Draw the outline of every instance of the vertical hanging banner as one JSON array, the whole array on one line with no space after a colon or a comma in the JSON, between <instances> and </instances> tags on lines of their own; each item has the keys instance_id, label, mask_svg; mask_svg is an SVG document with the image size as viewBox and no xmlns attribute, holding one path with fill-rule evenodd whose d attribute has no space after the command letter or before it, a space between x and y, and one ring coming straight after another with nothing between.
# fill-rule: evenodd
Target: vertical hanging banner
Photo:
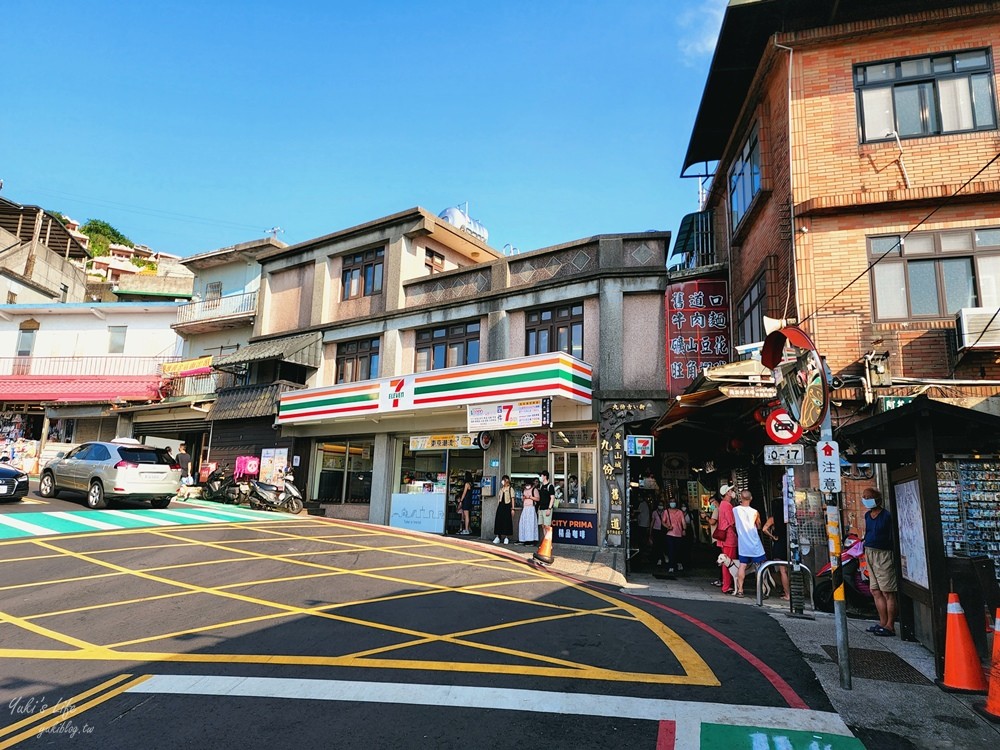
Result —
<instances>
[{"instance_id":1,"label":"vertical hanging banner","mask_svg":"<svg viewBox=\"0 0 1000 750\"><path fill-rule=\"evenodd\" d=\"M667 393L672 397L684 392L704 368L729 362L731 353L728 288L725 280L700 279L668 285L665 296Z\"/></svg>"}]
</instances>

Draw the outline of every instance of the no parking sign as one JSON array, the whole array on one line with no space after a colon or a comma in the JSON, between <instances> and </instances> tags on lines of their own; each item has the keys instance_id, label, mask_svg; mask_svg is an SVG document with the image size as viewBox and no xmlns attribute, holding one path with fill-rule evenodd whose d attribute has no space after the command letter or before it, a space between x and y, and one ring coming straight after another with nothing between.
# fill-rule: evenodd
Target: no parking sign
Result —
<instances>
[{"instance_id":1,"label":"no parking sign","mask_svg":"<svg viewBox=\"0 0 1000 750\"><path fill-rule=\"evenodd\" d=\"M765 422L765 429L769 437L775 442L781 444L790 444L799 440L803 433L802 427L782 408L775 408L768 416Z\"/></svg>"}]
</instances>

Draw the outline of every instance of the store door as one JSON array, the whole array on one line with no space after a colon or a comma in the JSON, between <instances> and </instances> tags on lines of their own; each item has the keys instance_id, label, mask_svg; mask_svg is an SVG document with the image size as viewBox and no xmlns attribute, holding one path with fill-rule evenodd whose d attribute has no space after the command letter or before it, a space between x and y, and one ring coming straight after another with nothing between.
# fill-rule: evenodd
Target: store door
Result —
<instances>
[{"instance_id":1,"label":"store door","mask_svg":"<svg viewBox=\"0 0 1000 750\"><path fill-rule=\"evenodd\" d=\"M597 461L596 449L579 447L561 448L552 446L550 450L550 470L559 504L553 519L553 541L588 546L599 545L596 486L594 471Z\"/></svg>"}]
</instances>

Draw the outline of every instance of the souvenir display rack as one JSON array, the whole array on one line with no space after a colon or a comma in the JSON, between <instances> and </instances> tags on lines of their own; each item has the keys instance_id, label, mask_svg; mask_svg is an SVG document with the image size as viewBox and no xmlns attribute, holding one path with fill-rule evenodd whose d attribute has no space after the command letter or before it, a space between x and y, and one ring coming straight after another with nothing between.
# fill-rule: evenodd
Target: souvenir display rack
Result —
<instances>
[{"instance_id":1,"label":"souvenir display rack","mask_svg":"<svg viewBox=\"0 0 1000 750\"><path fill-rule=\"evenodd\" d=\"M1000 580L1000 462L951 460L937 463L937 477L943 538L947 556L990 557Z\"/></svg>"}]
</instances>

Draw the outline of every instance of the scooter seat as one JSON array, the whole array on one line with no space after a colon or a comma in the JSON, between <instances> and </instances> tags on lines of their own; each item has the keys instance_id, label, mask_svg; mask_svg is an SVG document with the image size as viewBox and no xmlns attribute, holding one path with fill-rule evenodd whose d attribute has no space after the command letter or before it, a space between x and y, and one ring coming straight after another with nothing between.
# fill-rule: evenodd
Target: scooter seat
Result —
<instances>
[{"instance_id":1,"label":"scooter seat","mask_svg":"<svg viewBox=\"0 0 1000 750\"><path fill-rule=\"evenodd\" d=\"M272 492L278 492L280 488L275 485L271 484L263 483L258 481L254 481L253 484L257 487L265 491Z\"/></svg>"}]
</instances>

